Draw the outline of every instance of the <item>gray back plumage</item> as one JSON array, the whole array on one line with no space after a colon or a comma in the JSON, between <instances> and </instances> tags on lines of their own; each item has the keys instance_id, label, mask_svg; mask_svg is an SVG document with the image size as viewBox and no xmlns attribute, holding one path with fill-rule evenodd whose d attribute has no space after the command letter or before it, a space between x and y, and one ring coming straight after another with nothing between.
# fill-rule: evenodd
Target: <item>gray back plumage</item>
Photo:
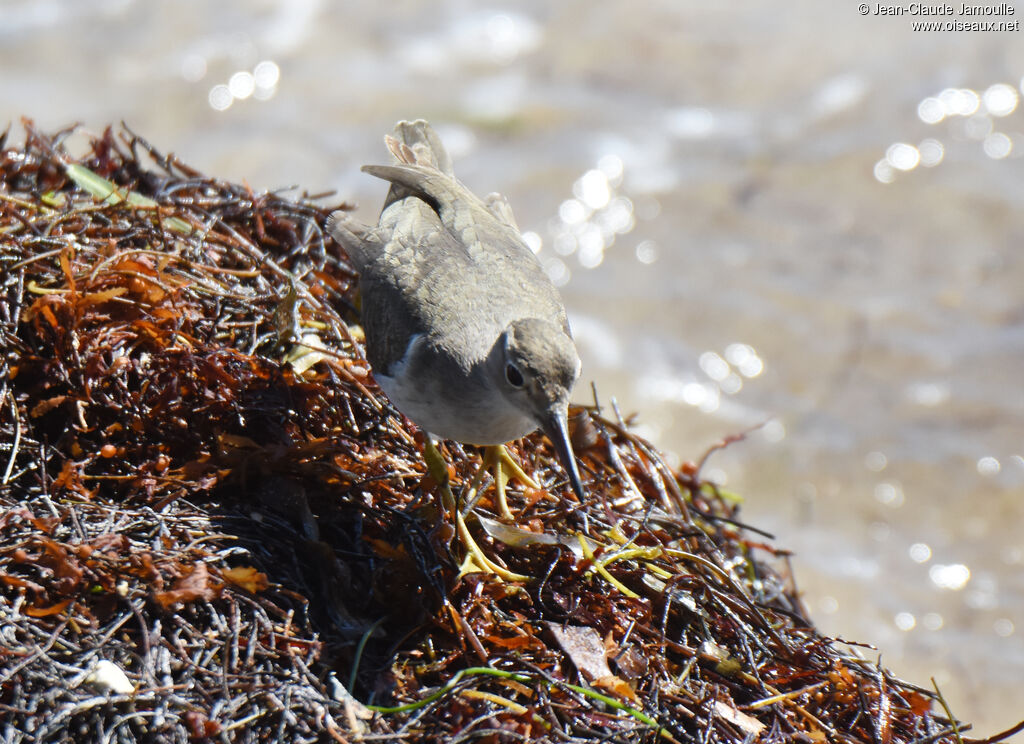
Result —
<instances>
[{"instance_id":1,"label":"gray back plumage","mask_svg":"<svg viewBox=\"0 0 1024 744\"><path fill-rule=\"evenodd\" d=\"M455 178L450 158L434 130L423 120L400 123L385 141L394 158L394 164L365 166L362 170L392 183L377 225L370 228L342 215L332 219L330 230L359 270L363 299L362 316L369 360L377 372L386 375L405 352L410 338L417 334L459 368L467 370L480 362L512 320L542 318L569 331L565 312L555 288L517 230L506 201L495 196L482 201Z\"/></svg>"}]
</instances>

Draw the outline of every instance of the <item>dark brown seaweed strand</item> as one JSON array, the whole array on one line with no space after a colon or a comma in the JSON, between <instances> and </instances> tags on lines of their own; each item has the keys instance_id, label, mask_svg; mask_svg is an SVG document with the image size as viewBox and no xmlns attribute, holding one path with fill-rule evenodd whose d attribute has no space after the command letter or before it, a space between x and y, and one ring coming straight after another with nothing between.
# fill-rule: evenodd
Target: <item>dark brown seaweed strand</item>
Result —
<instances>
[{"instance_id":1,"label":"dark brown seaweed strand","mask_svg":"<svg viewBox=\"0 0 1024 744\"><path fill-rule=\"evenodd\" d=\"M422 463L422 436L378 393L359 343L357 279L324 227L329 212L345 205L302 194L267 193L208 177L125 128L105 130L81 156L63 145L72 128L48 136L26 122L24 143L3 140L0 163L0 741L406 741L953 742L955 728L928 691L897 679L843 644L821 635L806 620L785 557L764 534L743 528L737 505L700 479L697 465L673 473L655 447L592 409L579 412L590 498L576 505L562 485L532 492L512 483L509 499L523 529L558 540L517 549L470 521L484 549L516 571L536 578L519 586L476 573L461 577L450 547L454 532ZM554 453L543 436L533 434L514 448L540 484L565 484ZM605 649L593 660L562 648L553 629L584 625ZM89 675L101 659L123 670L134 692L107 694ZM455 486L470 482L480 459L474 448L446 447ZM77 166L113 183L121 197L100 201L71 178ZM301 375L283 360L303 341L324 346L320 360ZM589 662L607 664L607 676L579 673ZM494 515L488 492L475 511ZM398 709L376 713L361 703Z\"/></svg>"}]
</instances>

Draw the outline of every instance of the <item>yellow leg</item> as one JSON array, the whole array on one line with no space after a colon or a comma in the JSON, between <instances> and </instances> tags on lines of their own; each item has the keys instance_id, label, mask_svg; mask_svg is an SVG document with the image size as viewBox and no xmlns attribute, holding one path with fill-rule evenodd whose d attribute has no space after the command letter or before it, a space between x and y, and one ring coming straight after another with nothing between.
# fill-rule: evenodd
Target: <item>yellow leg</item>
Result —
<instances>
[{"instance_id":1,"label":"yellow leg","mask_svg":"<svg viewBox=\"0 0 1024 744\"><path fill-rule=\"evenodd\" d=\"M462 574L476 572L493 573L507 581L527 581L529 577L513 572L497 564L486 556L473 538L463 517L450 487L447 464L428 435L425 446L424 457L431 476L438 482L441 492L443 507L453 515L460 541L466 549L467 555L461 569Z\"/></svg>"},{"instance_id":2,"label":"yellow leg","mask_svg":"<svg viewBox=\"0 0 1024 744\"><path fill-rule=\"evenodd\" d=\"M466 500L472 503L482 483L484 473L488 470L493 470L494 474L497 509L501 518L513 522L515 518L508 506L505 489L508 480L515 478L528 487L534 489L539 488L538 484L523 470L503 445L487 446L484 451L482 464L471 483Z\"/></svg>"}]
</instances>

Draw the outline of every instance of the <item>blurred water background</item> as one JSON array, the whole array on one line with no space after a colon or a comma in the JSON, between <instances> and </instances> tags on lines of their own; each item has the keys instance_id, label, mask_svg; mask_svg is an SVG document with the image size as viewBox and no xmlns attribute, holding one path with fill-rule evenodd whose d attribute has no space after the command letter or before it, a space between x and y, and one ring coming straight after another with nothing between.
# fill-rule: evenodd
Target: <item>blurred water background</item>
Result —
<instances>
[{"instance_id":1,"label":"blurred water background","mask_svg":"<svg viewBox=\"0 0 1024 744\"><path fill-rule=\"evenodd\" d=\"M854 4L796 0L785 5L669 0L623 3L440 0L365 3L318 0L0 0L0 123L30 116L45 130L81 121L94 130L123 119L157 146L210 173L267 189L297 184L313 192L332 188L362 204L361 215L371 221L386 188L357 169L386 157L380 138L399 117L432 119L450 146L461 178L477 191L507 193L523 230L564 293L586 368L576 399L589 401L589 379L678 461L697 458L719 438L764 423L747 440L713 456L705 473L748 497L743 516L795 551L794 565L813 617L825 632L874 644L885 665L925 687L934 676L956 713L986 736L1024 717L1024 112L1020 107L1024 54L1019 14L981 20L1018 21L1016 31L914 31L915 17L862 16Z\"/></svg>"}]
</instances>

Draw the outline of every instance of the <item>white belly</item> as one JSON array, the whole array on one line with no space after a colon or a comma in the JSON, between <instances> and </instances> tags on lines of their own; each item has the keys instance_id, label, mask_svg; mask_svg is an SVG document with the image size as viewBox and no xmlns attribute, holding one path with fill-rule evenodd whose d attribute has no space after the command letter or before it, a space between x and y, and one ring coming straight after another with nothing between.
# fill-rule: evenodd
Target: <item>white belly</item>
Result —
<instances>
[{"instance_id":1,"label":"white belly","mask_svg":"<svg viewBox=\"0 0 1024 744\"><path fill-rule=\"evenodd\" d=\"M407 382L399 385L396 378L375 374L376 380L396 408L419 426L437 437L477 445L495 445L518 439L536 430L540 424L509 403L499 394L488 396L485 404L478 396L468 395L461 397L448 390L444 397L424 386Z\"/></svg>"}]
</instances>

